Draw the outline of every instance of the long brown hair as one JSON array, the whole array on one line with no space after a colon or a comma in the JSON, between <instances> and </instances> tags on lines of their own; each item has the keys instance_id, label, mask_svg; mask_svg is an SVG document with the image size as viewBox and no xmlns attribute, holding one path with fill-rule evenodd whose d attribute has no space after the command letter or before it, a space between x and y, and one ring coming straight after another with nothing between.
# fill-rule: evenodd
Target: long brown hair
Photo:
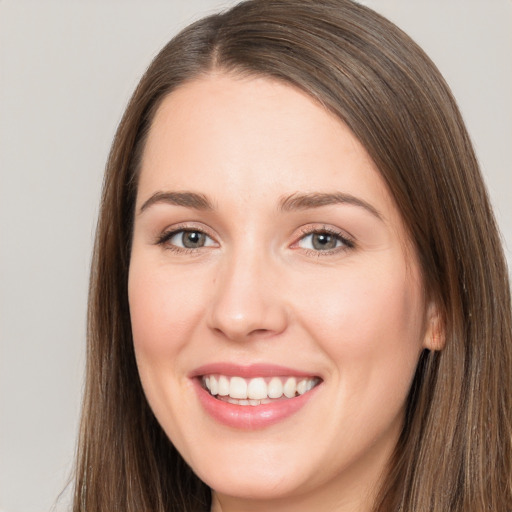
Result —
<instances>
[{"instance_id":1,"label":"long brown hair","mask_svg":"<svg viewBox=\"0 0 512 512\"><path fill-rule=\"evenodd\" d=\"M433 63L405 33L373 11L349 0L252 0L193 24L176 36L155 58L134 93L117 132L107 165L90 284L87 372L76 471L74 512L208 511L211 491L194 475L162 431L146 402L138 377L133 350L127 294L130 245L138 166L148 129L162 99L175 88L213 70L272 77L304 90L350 127L376 163L397 204L419 257L427 293L439 305L444 350L423 352L409 396L404 427L375 504L375 511L432 512L512 511L512 324L508 274L495 222L469 137L452 95Z\"/></svg>"}]
</instances>

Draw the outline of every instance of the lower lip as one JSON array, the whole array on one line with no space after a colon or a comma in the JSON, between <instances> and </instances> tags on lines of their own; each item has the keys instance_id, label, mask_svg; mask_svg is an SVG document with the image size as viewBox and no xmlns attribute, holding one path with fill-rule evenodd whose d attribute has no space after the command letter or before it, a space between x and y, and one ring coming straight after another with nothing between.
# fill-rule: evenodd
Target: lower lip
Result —
<instances>
[{"instance_id":1,"label":"lower lip","mask_svg":"<svg viewBox=\"0 0 512 512\"><path fill-rule=\"evenodd\" d=\"M218 399L214 397L202 387L199 379L194 379L199 400L206 412L217 421L227 426L238 429L249 430L261 429L275 424L286 419L299 411L315 394L319 385L308 392L302 395L289 399L283 399L267 404L263 404L255 406L247 405L243 406L229 403Z\"/></svg>"}]
</instances>

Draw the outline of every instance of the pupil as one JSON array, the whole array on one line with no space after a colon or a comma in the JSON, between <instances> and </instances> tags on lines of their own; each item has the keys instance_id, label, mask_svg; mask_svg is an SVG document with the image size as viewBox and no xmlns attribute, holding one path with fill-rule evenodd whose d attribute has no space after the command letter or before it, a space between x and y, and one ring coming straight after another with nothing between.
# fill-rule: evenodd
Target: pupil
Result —
<instances>
[{"instance_id":1,"label":"pupil","mask_svg":"<svg viewBox=\"0 0 512 512\"><path fill-rule=\"evenodd\" d=\"M336 241L335 237L329 234L322 233L313 234L312 242L315 249L324 250L334 249L336 245Z\"/></svg>"},{"instance_id":2,"label":"pupil","mask_svg":"<svg viewBox=\"0 0 512 512\"><path fill-rule=\"evenodd\" d=\"M196 248L204 246L205 236L203 233L197 232L185 232L183 235L182 240L184 247L189 248Z\"/></svg>"}]
</instances>

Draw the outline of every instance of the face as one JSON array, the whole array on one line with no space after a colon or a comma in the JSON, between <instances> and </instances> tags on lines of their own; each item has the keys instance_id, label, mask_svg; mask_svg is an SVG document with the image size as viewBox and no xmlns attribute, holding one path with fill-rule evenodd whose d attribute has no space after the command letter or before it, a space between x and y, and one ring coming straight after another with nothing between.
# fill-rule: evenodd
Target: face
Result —
<instances>
[{"instance_id":1,"label":"face","mask_svg":"<svg viewBox=\"0 0 512 512\"><path fill-rule=\"evenodd\" d=\"M428 321L419 268L399 214L373 162L349 129L303 92L267 78L244 78L218 74L192 81L169 95L159 108L150 131L141 164L129 278L129 300L137 364L145 394L161 426L196 474L214 490L214 502L228 511L229 505L247 500L260 504L298 502L293 510L310 510L313 503L354 504L368 500L396 443L403 422L404 406L420 353L428 344Z\"/></svg>"}]
</instances>

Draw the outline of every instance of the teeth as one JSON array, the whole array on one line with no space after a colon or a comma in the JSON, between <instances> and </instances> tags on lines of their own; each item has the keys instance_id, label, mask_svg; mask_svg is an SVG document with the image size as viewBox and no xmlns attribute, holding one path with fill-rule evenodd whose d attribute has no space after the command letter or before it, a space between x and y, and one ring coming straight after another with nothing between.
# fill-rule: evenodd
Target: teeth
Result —
<instances>
[{"instance_id":1,"label":"teeth","mask_svg":"<svg viewBox=\"0 0 512 512\"><path fill-rule=\"evenodd\" d=\"M213 395L217 395L218 393L218 383L217 379L213 376L211 376L209 380L209 389L211 394Z\"/></svg>"},{"instance_id":2,"label":"teeth","mask_svg":"<svg viewBox=\"0 0 512 512\"><path fill-rule=\"evenodd\" d=\"M305 380L301 380L297 385L297 393L300 395L304 394L308 389L307 390L307 385L308 385L307 381L304 379Z\"/></svg>"},{"instance_id":3,"label":"teeth","mask_svg":"<svg viewBox=\"0 0 512 512\"><path fill-rule=\"evenodd\" d=\"M248 398L253 399L262 399L267 398L267 386L263 378L255 378L250 380L247 388L247 392Z\"/></svg>"},{"instance_id":4,"label":"teeth","mask_svg":"<svg viewBox=\"0 0 512 512\"><path fill-rule=\"evenodd\" d=\"M261 377L246 379L237 376L229 377L222 375L206 375L202 380L205 388L214 396L218 395L220 399L238 405L250 405L255 406L265 403L270 403L271 399L288 398L292 398L298 395L303 395L315 387L321 381L317 378L273 377L270 379Z\"/></svg>"},{"instance_id":5,"label":"teeth","mask_svg":"<svg viewBox=\"0 0 512 512\"><path fill-rule=\"evenodd\" d=\"M268 397L271 398L279 398L282 396L283 392L283 383L282 383L280 378L278 377L272 377L272 378L268 384Z\"/></svg>"},{"instance_id":6,"label":"teeth","mask_svg":"<svg viewBox=\"0 0 512 512\"><path fill-rule=\"evenodd\" d=\"M231 398L242 399L247 399L247 383L244 378L238 377L232 377L230 381L229 391L229 395Z\"/></svg>"},{"instance_id":7,"label":"teeth","mask_svg":"<svg viewBox=\"0 0 512 512\"><path fill-rule=\"evenodd\" d=\"M294 397L297 390L297 386L296 379L292 377L288 379L287 380L284 386L284 394L287 398L291 398Z\"/></svg>"},{"instance_id":8,"label":"teeth","mask_svg":"<svg viewBox=\"0 0 512 512\"><path fill-rule=\"evenodd\" d=\"M218 394L221 396L225 396L229 395L230 391L230 383L228 378L224 376L220 375L218 381Z\"/></svg>"}]
</instances>

